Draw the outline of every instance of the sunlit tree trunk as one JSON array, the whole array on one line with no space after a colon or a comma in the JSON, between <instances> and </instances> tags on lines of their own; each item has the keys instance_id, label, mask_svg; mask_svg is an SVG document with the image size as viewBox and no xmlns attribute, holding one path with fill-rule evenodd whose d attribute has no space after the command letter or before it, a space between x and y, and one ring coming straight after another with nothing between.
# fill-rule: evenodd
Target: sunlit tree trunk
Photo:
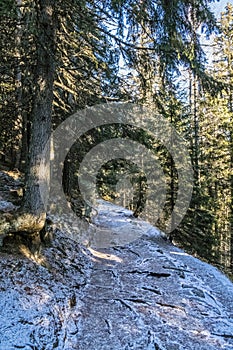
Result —
<instances>
[{"instance_id":1,"label":"sunlit tree trunk","mask_svg":"<svg viewBox=\"0 0 233 350\"><path fill-rule=\"evenodd\" d=\"M3 233L21 231L31 233L37 233L43 228L46 218L46 214L43 202L41 198L39 184L40 176L39 172L42 153L50 136L51 128L51 121L53 97L53 87L55 71L55 42L56 30L55 5L55 0L40 0L36 2L37 8L37 15L36 30L37 34L36 49L35 84L35 91L31 121L31 126L26 174L26 178L25 191L23 200L23 204L19 212L12 217L7 217L0 220L0 232ZM49 172L47 172L47 179L44 180L48 182Z\"/></svg>"},{"instance_id":2,"label":"sunlit tree trunk","mask_svg":"<svg viewBox=\"0 0 233 350\"><path fill-rule=\"evenodd\" d=\"M38 27L37 56L36 75L35 79L36 89L32 114L31 125L31 132L29 144L28 165L26 175L26 187L24 199L24 209L39 216L42 214L42 218L45 215L42 202L41 201L38 182L39 178L39 167L41 159L41 155L50 135L51 129L51 122L53 95L53 87L55 71L55 61L54 57L55 51L55 40L54 1L48 0L42 0L38 2L38 12L37 23Z\"/></svg>"}]
</instances>

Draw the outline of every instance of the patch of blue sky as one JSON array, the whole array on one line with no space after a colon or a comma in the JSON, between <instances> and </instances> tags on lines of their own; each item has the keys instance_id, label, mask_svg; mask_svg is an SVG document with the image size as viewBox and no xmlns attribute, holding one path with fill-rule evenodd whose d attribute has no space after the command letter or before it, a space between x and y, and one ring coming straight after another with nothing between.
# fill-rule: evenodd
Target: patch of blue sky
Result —
<instances>
[{"instance_id":1,"label":"patch of blue sky","mask_svg":"<svg viewBox=\"0 0 233 350\"><path fill-rule=\"evenodd\" d=\"M211 10L215 13L215 16L219 19L221 15L221 11L222 13L225 9L228 3L232 4L233 6L233 0L219 0L221 1L216 1L210 5Z\"/></svg>"},{"instance_id":2,"label":"patch of blue sky","mask_svg":"<svg viewBox=\"0 0 233 350\"><path fill-rule=\"evenodd\" d=\"M225 11L227 4L232 4L233 6L233 0L219 0L221 1L216 1L209 5L212 11L215 15L218 20L220 20L221 16L221 13ZM209 40L206 40L203 36L202 44L203 42L203 48L206 54L207 62L208 60L208 65L211 66L212 64L213 59L214 39L214 35L212 35Z\"/></svg>"}]
</instances>

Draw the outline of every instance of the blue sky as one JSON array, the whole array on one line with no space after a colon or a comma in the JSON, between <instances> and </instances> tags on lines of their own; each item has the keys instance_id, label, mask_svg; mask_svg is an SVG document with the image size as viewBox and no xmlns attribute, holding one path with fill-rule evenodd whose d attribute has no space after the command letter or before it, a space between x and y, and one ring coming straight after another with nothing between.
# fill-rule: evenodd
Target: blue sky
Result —
<instances>
[{"instance_id":1,"label":"blue sky","mask_svg":"<svg viewBox=\"0 0 233 350\"><path fill-rule=\"evenodd\" d=\"M214 13L215 13L216 17L220 18L219 17L221 12L223 12L227 4L227 3L231 3L233 6L233 0L220 0L219 2L215 1L212 5L211 3L211 8Z\"/></svg>"},{"instance_id":2,"label":"blue sky","mask_svg":"<svg viewBox=\"0 0 233 350\"><path fill-rule=\"evenodd\" d=\"M221 12L225 11L225 6L226 8L227 3L231 3L233 6L233 0L220 0L219 2L215 1L215 2L210 5L212 6L210 6L215 15L219 20L221 13ZM212 48L210 47L205 47L205 50L208 61L211 66L213 56L212 55ZM211 43L213 39L213 37L211 37L210 41L205 41L207 40L203 38L203 42L206 44Z\"/></svg>"}]
</instances>

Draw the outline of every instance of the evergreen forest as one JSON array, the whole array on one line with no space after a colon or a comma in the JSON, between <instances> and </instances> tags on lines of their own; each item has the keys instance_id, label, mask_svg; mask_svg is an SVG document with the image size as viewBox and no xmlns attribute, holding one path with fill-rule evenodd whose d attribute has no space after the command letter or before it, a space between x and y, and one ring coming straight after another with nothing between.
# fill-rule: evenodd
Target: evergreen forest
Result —
<instances>
[{"instance_id":1,"label":"evergreen forest","mask_svg":"<svg viewBox=\"0 0 233 350\"><path fill-rule=\"evenodd\" d=\"M233 5L230 1L217 19L212 9L215 0L59 0L0 0L1 31L0 36L0 171L19 172L23 184L22 189L15 194L18 210L11 213L0 212L0 235L25 233L33 238L33 242L40 240L48 218L39 187L41 157L52 132L72 114L93 106L129 103L139 106L145 106L168 121L183 138L191 160L193 171L193 190L189 207L182 221L169 235L170 240L192 254L218 267L232 277L233 273ZM163 144L141 128L119 122L102 125L88 131L78 138L69 151L62 167L62 186L68 202L77 216L87 223L91 222L92 209L82 196L78 184L78 169L86 154L97 145L105 141L118 138L135 141L143 145L157 156L166 178L166 199L159 219L155 222L150 218L151 224L164 229L176 203L179 179L174 159ZM147 175L134 163L119 157L102 164L98 173L96 185L100 198L123 205L131 210L135 217L140 218L148 193ZM126 178L130 191L118 182L122 177ZM46 181L51 182L48 174Z\"/></svg>"}]
</instances>

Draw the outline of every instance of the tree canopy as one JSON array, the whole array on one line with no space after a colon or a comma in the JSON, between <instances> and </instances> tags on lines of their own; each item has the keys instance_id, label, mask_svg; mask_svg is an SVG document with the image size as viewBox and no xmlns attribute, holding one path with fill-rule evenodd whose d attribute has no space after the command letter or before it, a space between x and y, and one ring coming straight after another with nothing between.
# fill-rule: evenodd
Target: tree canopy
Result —
<instances>
[{"instance_id":1,"label":"tree canopy","mask_svg":"<svg viewBox=\"0 0 233 350\"><path fill-rule=\"evenodd\" d=\"M76 110L101 103L128 101L147 105L168 120L180 132L184 133L194 170L194 193L189 210L183 222L171 237L188 249L212 261L220 262L227 267L232 266L233 254L232 221L233 214L232 131L232 5L228 5L219 23L210 9L211 0L145 0L64 1L44 0L0 0L1 27L0 42L1 47L0 56L0 101L1 135L0 140L1 162L12 168L19 168L25 176L24 193L20 210L10 216L3 214L0 220L1 233L26 232L38 236L46 221L46 212L39 194L39 168L42 152L53 130ZM88 210L83 210L84 202L76 188L78 183L77 170L85 154L99 142L116 137L121 137L139 141L158 155L168 184L167 196L159 226L163 227L175 204L178 188L178 178L175 163L167 149L143 130L123 125L110 125L91 130L80 138L69 153L64 165L63 185L68 199L79 215L87 214ZM139 216L142 209L138 204L139 196L145 202L147 187L145 175L134 165L119 159L103 165L98 176L98 189L101 196L112 200L117 197L116 184L120 175L131 173L130 180L134 193L128 206ZM204 35L207 41L215 36L213 68L208 67L202 40ZM45 181L49 183L49 170ZM224 192L224 201L220 198Z\"/></svg>"}]
</instances>

